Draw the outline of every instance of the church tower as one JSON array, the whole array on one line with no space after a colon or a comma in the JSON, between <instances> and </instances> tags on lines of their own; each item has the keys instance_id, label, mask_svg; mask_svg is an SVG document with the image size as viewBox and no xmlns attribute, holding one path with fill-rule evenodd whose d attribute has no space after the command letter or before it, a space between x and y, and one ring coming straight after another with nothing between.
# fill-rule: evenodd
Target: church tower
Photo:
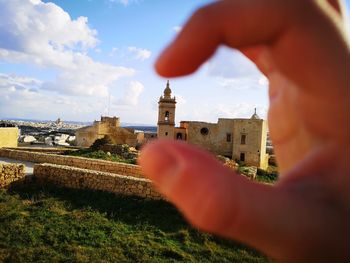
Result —
<instances>
[{"instance_id":1,"label":"church tower","mask_svg":"<svg viewBox=\"0 0 350 263\"><path fill-rule=\"evenodd\" d=\"M171 92L172 92L170 88L169 81L167 81L166 88L165 88L163 96L161 96L158 103L159 105L158 120L158 124L157 135L159 139L164 138L174 139L175 114L175 110L176 102L175 97L171 98Z\"/></svg>"}]
</instances>

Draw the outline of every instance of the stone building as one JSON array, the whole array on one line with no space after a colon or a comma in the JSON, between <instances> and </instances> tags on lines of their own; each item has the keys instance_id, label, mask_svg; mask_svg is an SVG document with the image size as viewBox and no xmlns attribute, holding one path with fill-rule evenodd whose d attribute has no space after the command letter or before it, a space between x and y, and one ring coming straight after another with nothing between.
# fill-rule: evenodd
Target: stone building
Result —
<instances>
[{"instance_id":1,"label":"stone building","mask_svg":"<svg viewBox=\"0 0 350 263\"><path fill-rule=\"evenodd\" d=\"M164 91L164 95L160 97L159 102L158 126L157 133L158 138L164 138L182 140L203 148L217 155L221 155L229 157L235 160L241 161L249 165L256 166L266 170L268 163L268 156L266 152L267 124L265 120L259 118L255 111L250 119L237 119L219 118L217 123L212 123L196 121L180 121L180 127L175 127L175 114L176 98L171 96L171 90L168 81Z\"/></svg>"},{"instance_id":2,"label":"stone building","mask_svg":"<svg viewBox=\"0 0 350 263\"><path fill-rule=\"evenodd\" d=\"M19 130L18 127L0 127L0 148L3 147L17 147L18 145Z\"/></svg>"},{"instance_id":3,"label":"stone building","mask_svg":"<svg viewBox=\"0 0 350 263\"><path fill-rule=\"evenodd\" d=\"M127 144L134 147L137 145L142 143L144 139L144 132L137 132L133 129L120 127L120 122L119 118L115 117L101 117L101 121L95 121L92 126L89 126L81 128L76 131L76 145L80 147L90 147L95 141L95 140L103 138L108 135L114 144Z\"/></svg>"},{"instance_id":4,"label":"stone building","mask_svg":"<svg viewBox=\"0 0 350 263\"><path fill-rule=\"evenodd\" d=\"M158 116L157 131L158 138L174 138L175 131L174 126L175 128L175 108L176 102L175 97L171 98L171 91L170 86L168 80L166 87L164 91L164 95L160 97L158 104L159 106Z\"/></svg>"}]
</instances>

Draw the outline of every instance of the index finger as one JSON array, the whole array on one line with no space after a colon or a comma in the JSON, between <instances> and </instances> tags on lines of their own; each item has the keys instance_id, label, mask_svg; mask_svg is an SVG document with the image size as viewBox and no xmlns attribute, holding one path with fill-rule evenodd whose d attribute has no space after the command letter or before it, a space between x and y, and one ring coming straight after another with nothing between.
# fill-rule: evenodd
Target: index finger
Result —
<instances>
[{"instance_id":1,"label":"index finger","mask_svg":"<svg viewBox=\"0 0 350 263\"><path fill-rule=\"evenodd\" d=\"M157 71L161 76L172 77L190 74L197 70L201 64L213 55L219 45L225 45L235 48L242 49L258 45L265 45L271 48L274 61L282 72L302 88L309 89L332 96L337 94L333 89L344 90L344 83L348 83L348 79L350 64L350 56L348 44L344 39L343 22L338 13L325 2L320 1L276 0L228 0L222 0L201 8L192 16L174 41L161 55L155 65ZM333 6L338 9L336 1L332 0ZM333 87L332 93L328 87ZM328 63L326 68L324 62ZM318 76L322 76L321 80Z\"/></svg>"}]
</instances>

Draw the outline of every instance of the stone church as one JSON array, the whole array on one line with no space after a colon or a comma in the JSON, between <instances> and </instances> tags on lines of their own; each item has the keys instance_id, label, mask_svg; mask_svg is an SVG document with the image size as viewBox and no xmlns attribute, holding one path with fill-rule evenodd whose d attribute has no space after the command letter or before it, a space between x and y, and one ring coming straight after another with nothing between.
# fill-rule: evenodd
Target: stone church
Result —
<instances>
[{"instance_id":1,"label":"stone church","mask_svg":"<svg viewBox=\"0 0 350 263\"><path fill-rule=\"evenodd\" d=\"M217 155L223 155L231 158L259 168L266 169L268 165L268 155L266 154L267 124L265 120L259 118L255 111L250 119L236 118L238 119L219 118L217 123L212 123L197 121L180 121L180 127L175 127L175 120L176 98L171 96L172 92L168 81L163 95L159 100L158 122L157 133L157 138L164 138L182 140L205 149Z\"/></svg>"}]
</instances>

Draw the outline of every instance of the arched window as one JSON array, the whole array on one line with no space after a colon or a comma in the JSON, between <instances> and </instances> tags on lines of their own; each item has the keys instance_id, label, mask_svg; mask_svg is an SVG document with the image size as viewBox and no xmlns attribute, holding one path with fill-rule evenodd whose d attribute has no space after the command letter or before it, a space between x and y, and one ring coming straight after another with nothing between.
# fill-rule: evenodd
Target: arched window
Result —
<instances>
[{"instance_id":1,"label":"arched window","mask_svg":"<svg viewBox=\"0 0 350 263\"><path fill-rule=\"evenodd\" d=\"M169 119L169 114L170 116L169 111L166 111L165 114L165 121L167 121L168 123Z\"/></svg>"},{"instance_id":2,"label":"arched window","mask_svg":"<svg viewBox=\"0 0 350 263\"><path fill-rule=\"evenodd\" d=\"M182 140L182 133L177 133L176 137L178 141L179 140Z\"/></svg>"}]
</instances>

